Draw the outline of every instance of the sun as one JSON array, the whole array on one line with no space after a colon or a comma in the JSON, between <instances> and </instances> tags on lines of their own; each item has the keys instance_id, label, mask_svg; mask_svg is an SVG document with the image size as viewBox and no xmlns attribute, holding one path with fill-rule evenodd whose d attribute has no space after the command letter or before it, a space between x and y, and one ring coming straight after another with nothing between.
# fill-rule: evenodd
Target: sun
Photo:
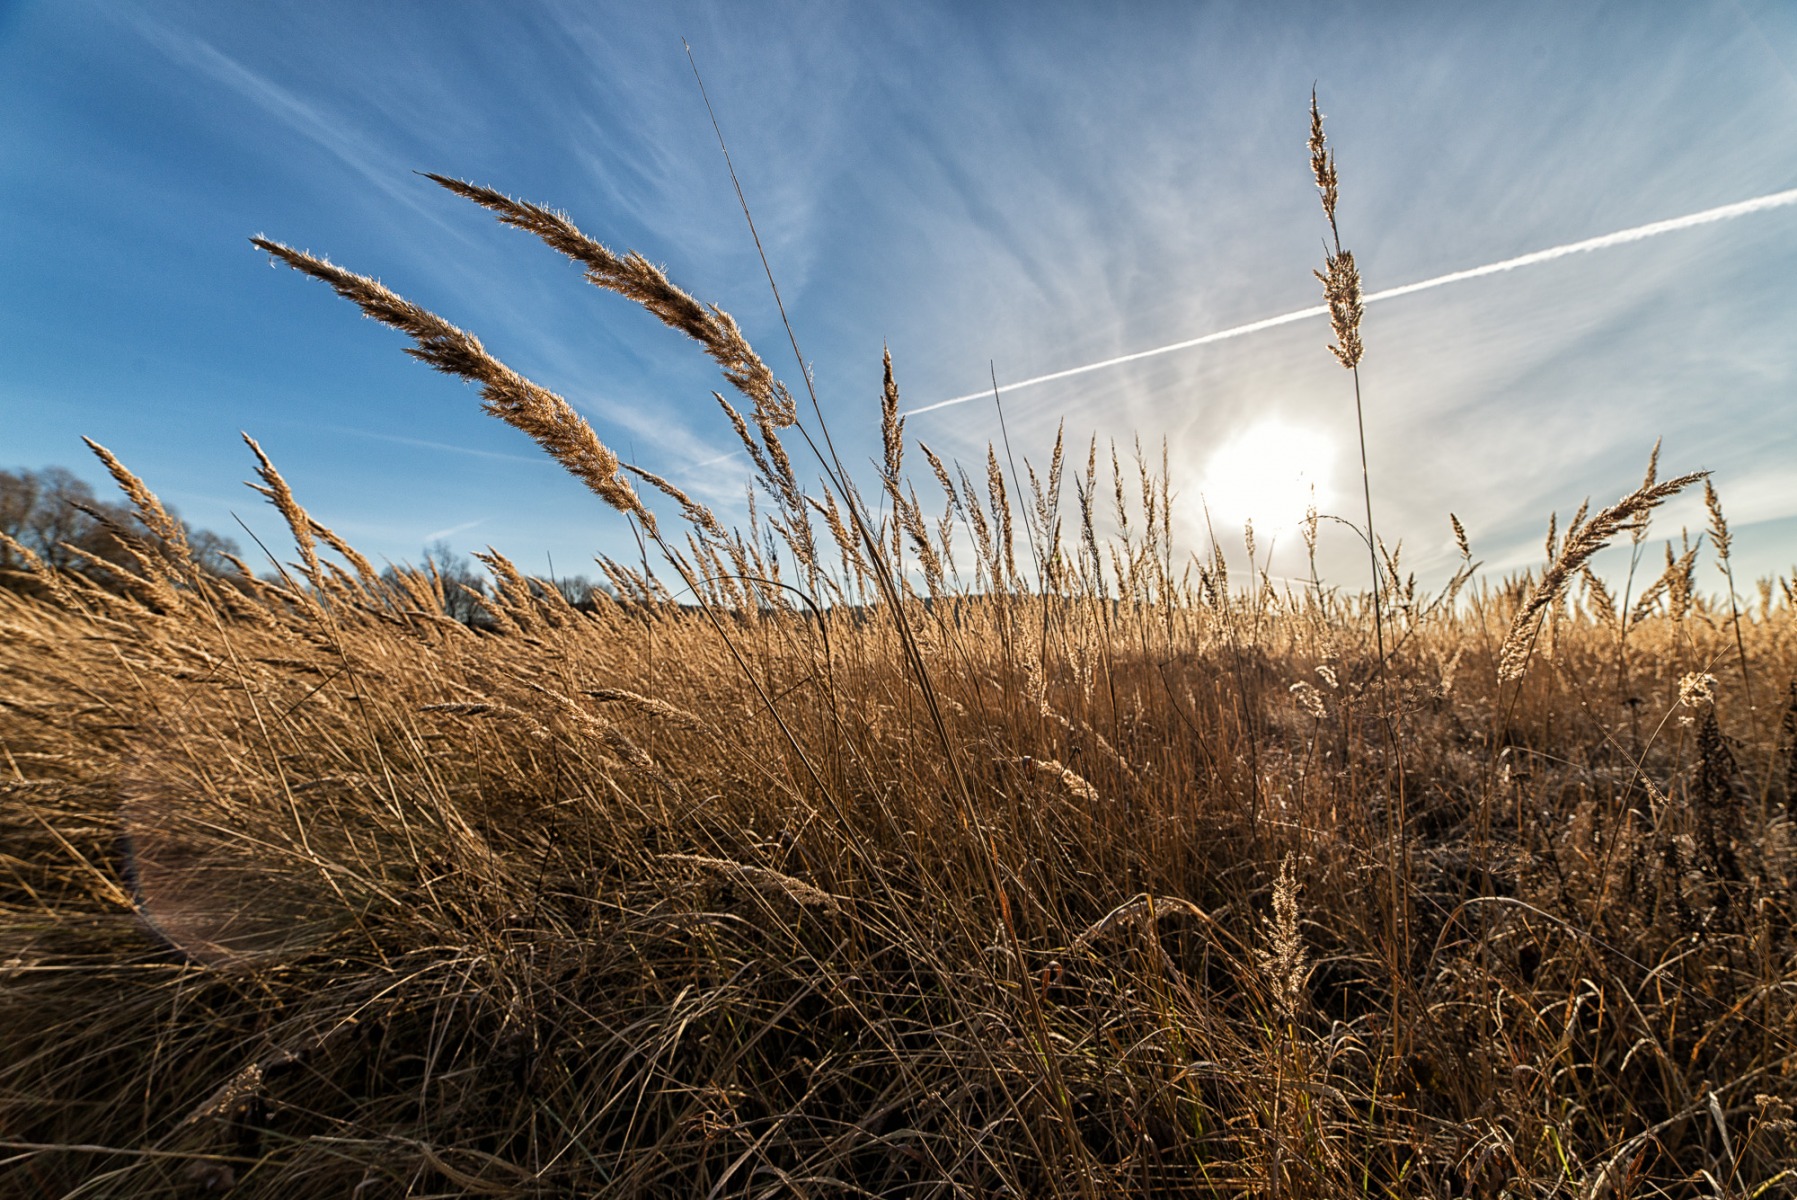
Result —
<instances>
[{"instance_id":1,"label":"sun","mask_svg":"<svg viewBox=\"0 0 1797 1200\"><path fill-rule=\"evenodd\" d=\"M1311 503L1325 509L1332 501L1331 477L1337 452L1334 440L1320 431L1270 418L1256 423L1227 438L1207 459L1200 478L1200 490L1216 536L1223 537L1252 520L1257 533L1269 536L1299 528Z\"/></svg>"}]
</instances>

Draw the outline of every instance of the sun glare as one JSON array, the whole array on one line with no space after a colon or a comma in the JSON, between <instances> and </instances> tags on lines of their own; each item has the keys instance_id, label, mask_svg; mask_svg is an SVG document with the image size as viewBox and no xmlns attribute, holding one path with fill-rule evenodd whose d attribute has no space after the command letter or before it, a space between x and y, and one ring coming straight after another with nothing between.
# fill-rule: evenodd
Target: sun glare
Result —
<instances>
[{"instance_id":1,"label":"sun glare","mask_svg":"<svg viewBox=\"0 0 1797 1200\"><path fill-rule=\"evenodd\" d=\"M1323 432L1269 419L1247 427L1220 445L1205 463L1199 486L1217 536L1224 537L1252 519L1257 531L1268 535L1296 529L1303 521L1312 499L1324 511L1332 501L1331 466L1336 456L1335 442Z\"/></svg>"}]
</instances>

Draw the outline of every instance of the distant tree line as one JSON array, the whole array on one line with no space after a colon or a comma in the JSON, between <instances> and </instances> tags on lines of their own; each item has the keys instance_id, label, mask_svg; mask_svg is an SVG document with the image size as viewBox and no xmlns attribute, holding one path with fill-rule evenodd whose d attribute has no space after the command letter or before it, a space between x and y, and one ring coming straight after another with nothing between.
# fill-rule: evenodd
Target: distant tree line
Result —
<instances>
[{"instance_id":1,"label":"distant tree line","mask_svg":"<svg viewBox=\"0 0 1797 1200\"><path fill-rule=\"evenodd\" d=\"M10 541L0 538L0 587L35 591L26 559L11 543L17 543L51 568L83 575L104 587L116 587L119 577L106 568L109 563L129 572L137 569L126 549L126 538L141 527L131 506L100 499L89 484L61 466L39 469L0 470L0 530ZM183 521L181 525L201 567L220 575L232 568L225 556L239 553L235 541L206 529L195 528Z\"/></svg>"},{"instance_id":2,"label":"distant tree line","mask_svg":"<svg viewBox=\"0 0 1797 1200\"><path fill-rule=\"evenodd\" d=\"M64 467L0 470L0 557L0 588L32 592L39 590L25 557L12 543L17 543L49 568L78 574L109 590L119 587L122 579L107 566L134 573L140 569L129 554L126 541L143 528L130 505L101 499L89 484ZM491 623L480 603L493 589L470 557L457 553L441 539L425 548L422 570L440 579L445 613L476 628ZM240 554L234 539L180 522L200 568L221 576L237 572L231 560ZM577 608L591 609L595 583L585 575L554 578L551 584ZM397 569L388 566L382 575L393 581Z\"/></svg>"},{"instance_id":3,"label":"distant tree line","mask_svg":"<svg viewBox=\"0 0 1797 1200\"><path fill-rule=\"evenodd\" d=\"M471 557L457 553L446 540L437 540L425 548L421 570L440 580L446 614L476 628L492 624L480 602L494 591L489 580L480 573ZM549 583L574 607L583 611L591 611L594 591L609 592L609 588L585 575L555 576ZM390 566L382 572L383 578L393 580L396 569Z\"/></svg>"}]
</instances>

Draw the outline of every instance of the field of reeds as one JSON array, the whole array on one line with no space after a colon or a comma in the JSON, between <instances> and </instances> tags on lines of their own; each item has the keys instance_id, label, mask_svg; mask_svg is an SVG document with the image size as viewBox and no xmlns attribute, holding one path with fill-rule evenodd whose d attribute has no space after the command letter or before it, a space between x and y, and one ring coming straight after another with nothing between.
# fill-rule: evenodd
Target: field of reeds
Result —
<instances>
[{"instance_id":1,"label":"field of reeds","mask_svg":"<svg viewBox=\"0 0 1797 1200\"><path fill-rule=\"evenodd\" d=\"M414 340L409 354L478 384L488 410L529 434L640 533L643 559L602 563L610 584L579 606L495 554L480 621L452 620L440 576L381 571L314 519L253 442L260 484L292 534L263 566L204 566L146 484L100 449L136 515L104 577L43 566L0 604L0 1196L1394 1196L1760 1197L1797 1195L1796 602L1791 578L1735 586L1721 496L1704 539L1659 565L1652 510L1702 477L1647 475L1617 502L1550 531L1540 567L1502 581L1480 576L1471 545L1452 579L1419 586L1365 523L1368 578L1275 585L1242 550L1175 548L1166 465L1089 442L960 467L907 437L889 360L879 475L856 483L808 397L789 394L721 310L694 301L638 255L617 256L554 212L439 178L702 344L737 395L717 399L757 473L759 510L743 528L617 457L560 396L504 367L474 337L368 279L270 241L257 244ZM1359 278L1337 241L1323 274L1343 366L1359 361ZM1632 547L1639 566L1624 588L1588 569L1604 545ZM1315 125L1313 165L1333 227L1334 167Z\"/></svg>"}]
</instances>

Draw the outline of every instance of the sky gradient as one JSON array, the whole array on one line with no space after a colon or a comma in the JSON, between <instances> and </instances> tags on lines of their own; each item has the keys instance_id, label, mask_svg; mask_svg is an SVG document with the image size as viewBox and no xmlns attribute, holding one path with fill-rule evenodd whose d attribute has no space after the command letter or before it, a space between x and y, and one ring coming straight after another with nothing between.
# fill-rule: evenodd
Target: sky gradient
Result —
<instances>
[{"instance_id":1,"label":"sky gradient","mask_svg":"<svg viewBox=\"0 0 1797 1200\"><path fill-rule=\"evenodd\" d=\"M1371 293L1797 188L1797 7L1767 0L1613 4L816 4L139 4L0 1L0 467L66 464L100 484L78 437L104 442L190 520L249 542L237 519L277 546L278 518L240 483L253 469L237 431L255 435L314 514L369 554L401 561L441 536L463 551L495 545L530 571L589 572L593 553L636 554L624 522L478 406L476 391L407 359L402 338L248 246L256 234L328 256L473 331L506 363L575 403L611 447L740 519L747 470L709 393L722 382L694 345L621 299L592 289L566 261L413 173L436 170L558 208L614 250L638 249L694 294L730 310L778 375L800 378L680 41L691 42L836 441L857 464L877 454L881 346L890 346L905 406L918 409L1001 385L1201 337L1319 305L1324 227L1303 144L1314 83L1339 157L1342 236ZM1745 576L1791 570L1797 545L1797 208L1787 205L1397 297L1368 308L1362 374L1374 502L1380 529L1426 577L1447 572L1453 510L1489 566L1535 563L1549 512L1609 502L1635 485L1657 437L1664 471L1714 470ZM1040 462L1063 419L1070 441L1167 442L1183 548L1252 514L1281 571L1295 571L1301 470L1327 510L1360 517L1352 390L1317 316L1006 393L1012 447ZM999 431L989 399L916 413L907 432L972 466ZM1324 574L1354 587L1365 553L1340 531L1325 533ZM1663 534L1704 523L1696 501L1669 508Z\"/></svg>"}]
</instances>

